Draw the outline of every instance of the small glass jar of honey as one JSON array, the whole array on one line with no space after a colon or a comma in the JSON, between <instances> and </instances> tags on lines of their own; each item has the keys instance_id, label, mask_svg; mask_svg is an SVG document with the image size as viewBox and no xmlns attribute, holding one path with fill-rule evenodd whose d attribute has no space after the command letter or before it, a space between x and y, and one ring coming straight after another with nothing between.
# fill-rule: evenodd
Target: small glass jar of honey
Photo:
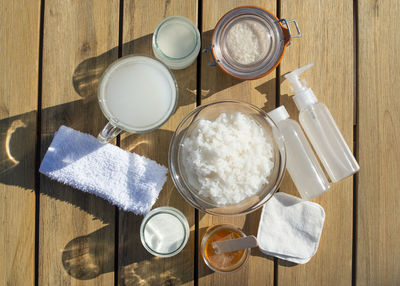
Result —
<instances>
[{"instance_id":1,"label":"small glass jar of honey","mask_svg":"<svg viewBox=\"0 0 400 286\"><path fill-rule=\"evenodd\" d=\"M208 229L203 237L201 245L202 251L202 256L204 261L208 267L212 270L216 272L224 273L233 272L237 270L243 266L247 261L250 254L250 248L236 251L228 252L220 254L216 254L212 244L214 242L235 239L247 236L242 231L234 226L226 224L221 225L217 225L213 226Z\"/></svg>"}]
</instances>

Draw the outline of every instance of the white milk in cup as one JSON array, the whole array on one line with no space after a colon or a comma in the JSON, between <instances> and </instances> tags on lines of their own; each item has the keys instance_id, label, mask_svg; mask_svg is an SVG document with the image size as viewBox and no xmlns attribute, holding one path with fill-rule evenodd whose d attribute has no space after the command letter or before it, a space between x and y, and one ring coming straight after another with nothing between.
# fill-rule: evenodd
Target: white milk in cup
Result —
<instances>
[{"instance_id":1,"label":"white milk in cup","mask_svg":"<svg viewBox=\"0 0 400 286\"><path fill-rule=\"evenodd\" d=\"M140 55L130 55L122 58L114 62L107 68L102 77L98 89L98 98L100 106L105 116L110 121L98 136L98 140L102 142L106 142L112 139L122 131L134 133L143 133L156 129L166 122L174 111L177 105L178 93L176 81L169 69L161 62L151 57Z\"/></svg>"}]
</instances>

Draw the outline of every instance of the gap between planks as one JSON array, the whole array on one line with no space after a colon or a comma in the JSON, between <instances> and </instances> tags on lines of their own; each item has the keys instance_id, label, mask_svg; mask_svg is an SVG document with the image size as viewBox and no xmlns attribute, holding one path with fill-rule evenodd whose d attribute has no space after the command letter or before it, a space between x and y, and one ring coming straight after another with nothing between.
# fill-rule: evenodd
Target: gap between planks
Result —
<instances>
[{"instance_id":1,"label":"gap between planks","mask_svg":"<svg viewBox=\"0 0 400 286\"><path fill-rule=\"evenodd\" d=\"M199 255L199 244L200 240L199 235L199 211L195 208L195 231L194 236L195 234L194 260L194 286L198 286ZM196 81L196 107L201 106L201 89L202 85L201 84L202 52L202 48L201 46L199 54L197 58ZM197 25L201 36L203 33L202 25L203 9L203 4L202 0L198 0L198 6Z\"/></svg>"},{"instance_id":2,"label":"gap between planks","mask_svg":"<svg viewBox=\"0 0 400 286\"><path fill-rule=\"evenodd\" d=\"M359 160L358 152L359 138L359 127L358 123L359 117L359 84L358 80L359 70L359 59L358 54L359 46L358 5L358 0L354 0L353 3L353 63L354 73L353 71L354 80L353 78L354 88L353 92L354 98L354 103L353 140L353 153L358 163ZM352 280L351 282L352 286L356 286L357 266L357 241L358 237L357 228L357 212L358 198L357 194L358 186L358 172L353 177L353 220L352 263Z\"/></svg>"},{"instance_id":3,"label":"gap between planks","mask_svg":"<svg viewBox=\"0 0 400 286\"><path fill-rule=\"evenodd\" d=\"M39 227L40 205L40 176L39 169L41 161L41 122L42 100L42 78L43 56L44 28L45 0L41 0L40 5L39 43L38 56L38 88L37 95L38 93L37 108L36 133L35 163L35 185L34 183L35 191L35 226L34 247L35 245L34 254L34 282L35 286L39 286Z\"/></svg>"}]
</instances>

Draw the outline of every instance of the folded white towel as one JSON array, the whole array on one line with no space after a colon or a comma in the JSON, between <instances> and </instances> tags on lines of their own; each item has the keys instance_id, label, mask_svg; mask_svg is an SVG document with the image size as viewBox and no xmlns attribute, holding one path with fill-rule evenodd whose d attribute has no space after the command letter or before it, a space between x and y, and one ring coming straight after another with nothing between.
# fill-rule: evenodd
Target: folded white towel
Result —
<instances>
[{"instance_id":1,"label":"folded white towel","mask_svg":"<svg viewBox=\"0 0 400 286\"><path fill-rule=\"evenodd\" d=\"M40 166L41 173L55 180L86 192L94 194L109 201L123 210L133 212L137 214L145 214L150 211L167 179L167 168L150 159L125 151L114 145L100 143L95 137L61 125L54 138Z\"/></svg>"},{"instance_id":2,"label":"folded white towel","mask_svg":"<svg viewBox=\"0 0 400 286\"><path fill-rule=\"evenodd\" d=\"M296 263L303 264L309 261L316 252L318 247L324 222L325 214L323 208L318 204L311 202L302 200L296 197L283 193L276 193L264 206L261 215L257 238L260 250L266 254Z\"/></svg>"}]
</instances>

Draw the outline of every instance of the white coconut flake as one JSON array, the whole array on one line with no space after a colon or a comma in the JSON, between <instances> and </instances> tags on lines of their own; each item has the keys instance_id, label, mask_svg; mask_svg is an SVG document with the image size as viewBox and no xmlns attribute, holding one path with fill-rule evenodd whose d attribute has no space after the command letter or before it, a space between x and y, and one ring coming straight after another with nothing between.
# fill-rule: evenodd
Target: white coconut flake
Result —
<instances>
[{"instance_id":1,"label":"white coconut flake","mask_svg":"<svg viewBox=\"0 0 400 286\"><path fill-rule=\"evenodd\" d=\"M183 170L190 184L199 191L199 195L219 205L236 204L258 193L264 185L268 183L268 178L274 165L273 158L273 147L261 126L255 121L242 113L238 112L230 114L221 113L214 121L200 119L190 135L184 139L181 154Z\"/></svg>"}]
</instances>

